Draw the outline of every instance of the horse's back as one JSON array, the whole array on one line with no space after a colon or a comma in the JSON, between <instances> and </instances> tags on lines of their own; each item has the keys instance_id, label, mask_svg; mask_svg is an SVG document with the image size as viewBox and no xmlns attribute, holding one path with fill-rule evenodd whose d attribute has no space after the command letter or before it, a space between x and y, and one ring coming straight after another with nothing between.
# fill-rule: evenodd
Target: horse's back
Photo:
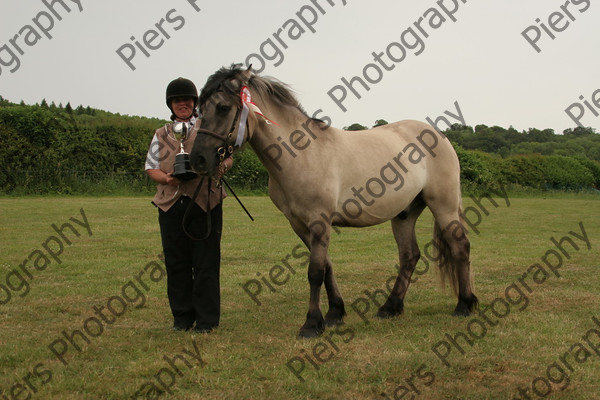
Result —
<instances>
[{"instance_id":1,"label":"horse's back","mask_svg":"<svg viewBox=\"0 0 600 400\"><path fill-rule=\"evenodd\" d=\"M405 157L407 169L420 168L434 168L435 164L447 168L451 168L454 172L458 171L458 159L455 151L448 139L442 133L438 132L430 125L421 121L413 120L403 120L362 131L338 131L338 136L335 144L336 150L342 150L342 158L350 155L354 163L367 159L372 161L381 160L393 161ZM360 157L361 153L365 157Z\"/></svg>"},{"instance_id":2,"label":"horse's back","mask_svg":"<svg viewBox=\"0 0 600 400\"><path fill-rule=\"evenodd\" d=\"M405 120L363 131L344 131L335 129L330 132L323 132L328 138L322 155L327 157L330 173L325 175L321 173L313 177L317 181L329 183L319 187L336 187L331 192L336 211L346 214L357 214L361 217L351 218L351 226L364 226L382 222L391 219L403 210L421 193L434 185L448 187L459 185L459 169L456 154L447 139L428 124L412 120Z\"/></svg>"}]
</instances>

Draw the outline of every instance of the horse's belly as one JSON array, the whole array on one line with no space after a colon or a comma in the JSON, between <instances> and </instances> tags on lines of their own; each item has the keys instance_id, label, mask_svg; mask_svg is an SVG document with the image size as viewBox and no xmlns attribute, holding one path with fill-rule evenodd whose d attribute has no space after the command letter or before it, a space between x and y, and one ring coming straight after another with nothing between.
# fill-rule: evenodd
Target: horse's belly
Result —
<instances>
[{"instance_id":1,"label":"horse's belly","mask_svg":"<svg viewBox=\"0 0 600 400\"><path fill-rule=\"evenodd\" d=\"M348 190L344 190L341 194L337 204L337 211L333 213L332 224L338 226L351 226L358 227L375 225L390 220L406 209L423 188L424 178L421 174L413 174L412 179L401 178L397 179L388 179L391 175L370 178L361 185L354 185Z\"/></svg>"}]
</instances>

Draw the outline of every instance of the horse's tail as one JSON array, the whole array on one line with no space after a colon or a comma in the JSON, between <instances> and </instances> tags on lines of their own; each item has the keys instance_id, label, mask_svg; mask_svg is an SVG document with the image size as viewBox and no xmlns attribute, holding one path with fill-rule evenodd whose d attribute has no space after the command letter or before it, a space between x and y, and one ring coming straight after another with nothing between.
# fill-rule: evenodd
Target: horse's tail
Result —
<instances>
[{"instance_id":1,"label":"horse's tail","mask_svg":"<svg viewBox=\"0 0 600 400\"><path fill-rule=\"evenodd\" d=\"M457 296L459 292L459 268L461 264L452 253L452 249L450 244L444 235L444 231L439 225L438 221L434 221L434 226L433 237L434 247L437 251L434 260L437 260L438 265L440 272L441 282L443 287L448 282ZM463 229L458 239L467 240L467 246L469 246L466 229L464 229L465 223L461 207L458 208L460 223L452 227L458 229ZM469 285L472 290L472 276L469 279ZM453 238L456 231L452 231Z\"/></svg>"}]
</instances>

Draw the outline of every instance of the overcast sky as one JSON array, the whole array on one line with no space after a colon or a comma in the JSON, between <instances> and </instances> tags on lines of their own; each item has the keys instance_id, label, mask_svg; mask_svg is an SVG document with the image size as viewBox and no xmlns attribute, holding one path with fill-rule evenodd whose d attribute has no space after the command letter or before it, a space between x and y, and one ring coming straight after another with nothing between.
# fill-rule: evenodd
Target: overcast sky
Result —
<instances>
[{"instance_id":1,"label":"overcast sky","mask_svg":"<svg viewBox=\"0 0 600 400\"><path fill-rule=\"evenodd\" d=\"M62 0L70 12L56 1L53 14L42 0L0 0L0 95L13 102L37 103L43 100L89 106L123 114L167 118L171 115L163 102L167 83L180 75L192 79L200 89L210 74L222 66L249 61L265 75L273 76L290 85L309 114L319 109L339 128L357 122L370 126L380 117L388 121L434 118L447 110L457 115L456 102L467 125L512 126L519 130L552 128L557 133L576 126L565 110L582 97L599 114L591 95L600 88L600 3L580 0L451 0L437 1L369 0L264 0L242 1L175 0L171 1ZM571 112L584 125L600 129L600 119L584 104L571 106ZM342 79L349 81L358 76L369 88L368 92L356 78L350 88ZM600 90L595 99L600 104ZM530 42L522 34L525 30Z\"/></svg>"}]
</instances>

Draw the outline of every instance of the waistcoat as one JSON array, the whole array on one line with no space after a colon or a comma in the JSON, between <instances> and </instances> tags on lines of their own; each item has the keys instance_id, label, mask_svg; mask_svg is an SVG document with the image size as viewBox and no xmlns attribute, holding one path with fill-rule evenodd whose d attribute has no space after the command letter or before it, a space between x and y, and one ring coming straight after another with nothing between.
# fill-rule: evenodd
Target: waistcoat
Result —
<instances>
[{"instance_id":1,"label":"waistcoat","mask_svg":"<svg viewBox=\"0 0 600 400\"><path fill-rule=\"evenodd\" d=\"M187 181L183 181L177 186L173 186L165 184L158 184L156 194L151 202L165 212L183 195L192 198L197 187L203 177L198 177ZM169 123L155 131L159 144L159 165L161 170L166 173L172 173L176 154L180 153L180 141L176 140L172 132L173 123ZM204 177L200 191L194 202L205 211L207 211L210 198L210 209L214 208L226 195L225 191L221 188L217 188L215 179L211 179L211 186L208 190L208 177ZM190 129L186 139L183 140L185 152L190 153L196 137L196 130Z\"/></svg>"}]
</instances>

